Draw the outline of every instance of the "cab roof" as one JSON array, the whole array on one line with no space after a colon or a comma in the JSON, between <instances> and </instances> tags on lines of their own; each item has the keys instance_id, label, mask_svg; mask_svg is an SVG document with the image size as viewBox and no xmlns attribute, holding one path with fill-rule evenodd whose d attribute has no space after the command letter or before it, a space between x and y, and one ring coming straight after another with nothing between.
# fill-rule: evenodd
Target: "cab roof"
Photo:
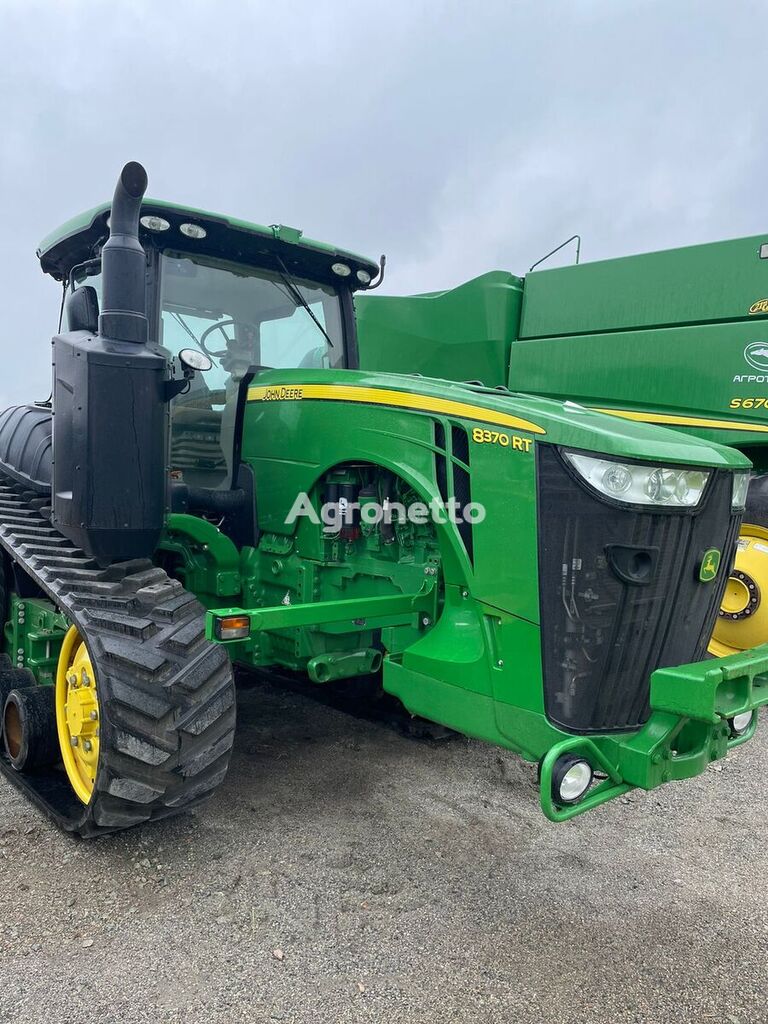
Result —
<instances>
[{"instance_id":1,"label":"cab roof","mask_svg":"<svg viewBox=\"0 0 768 1024\"><path fill-rule=\"evenodd\" d=\"M336 262L347 264L353 272L345 279L352 287L361 286L356 274L359 269L374 277L380 270L375 261L332 245L304 237L300 229L279 225L266 226L161 200L144 199L141 210L142 217L156 215L169 222L170 228L162 232L152 232L141 226L139 235L143 243L207 255L244 263L262 263L263 257L278 254L295 268L300 266L303 276L340 282L340 278L330 270ZM73 267L93 257L109 233L107 222L111 208L111 203L104 203L69 220L44 238L37 249L42 271L61 281ZM179 229L185 222L199 225L207 231L204 239L194 239L184 236Z\"/></svg>"}]
</instances>

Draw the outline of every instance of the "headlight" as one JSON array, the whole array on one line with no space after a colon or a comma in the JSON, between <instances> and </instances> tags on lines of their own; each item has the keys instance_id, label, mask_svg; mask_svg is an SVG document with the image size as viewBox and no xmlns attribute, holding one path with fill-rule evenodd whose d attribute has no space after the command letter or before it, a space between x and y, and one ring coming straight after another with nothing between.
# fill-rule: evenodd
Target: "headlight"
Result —
<instances>
[{"instance_id":1,"label":"headlight","mask_svg":"<svg viewBox=\"0 0 768 1024\"><path fill-rule=\"evenodd\" d=\"M750 479L750 472L737 472L733 474L732 495L732 508L737 509L743 509L746 504L746 500Z\"/></svg>"},{"instance_id":2,"label":"headlight","mask_svg":"<svg viewBox=\"0 0 768 1024\"><path fill-rule=\"evenodd\" d=\"M637 464L616 462L566 451L563 454L584 480L601 493L611 498L632 504L651 505L670 507L693 507L699 502L710 474L704 471L661 466L657 464Z\"/></svg>"},{"instance_id":3,"label":"headlight","mask_svg":"<svg viewBox=\"0 0 768 1024\"><path fill-rule=\"evenodd\" d=\"M206 229L200 225L189 222L180 225L179 229L182 234L189 238L199 240L204 239L207 235Z\"/></svg>"},{"instance_id":4,"label":"headlight","mask_svg":"<svg viewBox=\"0 0 768 1024\"><path fill-rule=\"evenodd\" d=\"M734 736L742 736L747 732L752 724L754 712L750 711L735 715L730 721L731 731Z\"/></svg>"},{"instance_id":5,"label":"headlight","mask_svg":"<svg viewBox=\"0 0 768 1024\"><path fill-rule=\"evenodd\" d=\"M555 762L552 775L552 792L555 802L561 805L566 805L576 803L585 795L593 780L593 770L586 760L569 755L563 755Z\"/></svg>"},{"instance_id":6,"label":"headlight","mask_svg":"<svg viewBox=\"0 0 768 1024\"><path fill-rule=\"evenodd\" d=\"M170 229L170 222L164 218L154 215L145 215L140 218L140 222L142 226L151 231L156 233L166 231Z\"/></svg>"}]
</instances>

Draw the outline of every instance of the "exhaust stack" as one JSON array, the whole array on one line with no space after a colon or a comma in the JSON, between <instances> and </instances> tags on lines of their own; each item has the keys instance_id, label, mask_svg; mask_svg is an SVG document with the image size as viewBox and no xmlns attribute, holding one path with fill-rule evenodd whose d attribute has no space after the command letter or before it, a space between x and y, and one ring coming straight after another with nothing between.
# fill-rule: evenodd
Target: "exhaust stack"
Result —
<instances>
[{"instance_id":1,"label":"exhaust stack","mask_svg":"<svg viewBox=\"0 0 768 1024\"><path fill-rule=\"evenodd\" d=\"M123 168L115 189L110 217L110 235L102 250L102 307L99 319L99 335L118 341L146 344L148 337L145 279L146 267L145 253L138 236L141 205L148 183L147 173L142 165L136 162L129 162Z\"/></svg>"},{"instance_id":2,"label":"exhaust stack","mask_svg":"<svg viewBox=\"0 0 768 1024\"><path fill-rule=\"evenodd\" d=\"M163 527L165 507L166 359L149 345L146 288L146 257L138 236L141 203L147 184L146 171L135 161L124 166L115 190L110 222L110 235L102 250L102 302L98 335L79 329L54 337L53 502L52 521L57 528L102 565L126 559L151 557Z\"/></svg>"}]
</instances>

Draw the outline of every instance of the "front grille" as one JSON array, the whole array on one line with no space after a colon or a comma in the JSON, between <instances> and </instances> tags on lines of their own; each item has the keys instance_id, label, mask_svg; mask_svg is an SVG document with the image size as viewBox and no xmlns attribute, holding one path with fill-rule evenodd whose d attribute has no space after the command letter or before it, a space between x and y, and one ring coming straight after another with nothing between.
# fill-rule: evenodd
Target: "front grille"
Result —
<instances>
[{"instance_id":1,"label":"front grille","mask_svg":"<svg viewBox=\"0 0 768 1024\"><path fill-rule=\"evenodd\" d=\"M576 478L553 445L537 445L537 463L539 508L539 573L543 667L546 713L551 721L569 731L580 733L615 731L637 728L648 719L650 676L654 669L697 661L704 657L735 551L741 516L731 514L731 473L714 470L700 505L694 510L632 509L601 500ZM710 547L722 551L721 567L713 584L698 581L702 557ZM643 566L636 578L624 567Z\"/></svg>"}]
</instances>

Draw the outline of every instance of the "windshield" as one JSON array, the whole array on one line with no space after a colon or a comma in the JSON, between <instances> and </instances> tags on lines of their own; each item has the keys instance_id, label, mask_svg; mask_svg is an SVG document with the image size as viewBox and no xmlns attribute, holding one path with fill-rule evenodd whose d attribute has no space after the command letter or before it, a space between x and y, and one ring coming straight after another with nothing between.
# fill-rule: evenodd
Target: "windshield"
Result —
<instances>
[{"instance_id":1,"label":"windshield","mask_svg":"<svg viewBox=\"0 0 768 1024\"><path fill-rule=\"evenodd\" d=\"M194 486L221 488L231 486L237 394L241 380L251 366L279 368L298 367L322 368L344 366L344 344L339 293L331 286L294 278L281 270L270 271L168 251L162 255L160 344L174 357L184 348L201 349L212 358L212 370L196 374L188 389L173 400L170 470L175 478ZM183 376L178 360L174 360L174 376Z\"/></svg>"}]
</instances>

